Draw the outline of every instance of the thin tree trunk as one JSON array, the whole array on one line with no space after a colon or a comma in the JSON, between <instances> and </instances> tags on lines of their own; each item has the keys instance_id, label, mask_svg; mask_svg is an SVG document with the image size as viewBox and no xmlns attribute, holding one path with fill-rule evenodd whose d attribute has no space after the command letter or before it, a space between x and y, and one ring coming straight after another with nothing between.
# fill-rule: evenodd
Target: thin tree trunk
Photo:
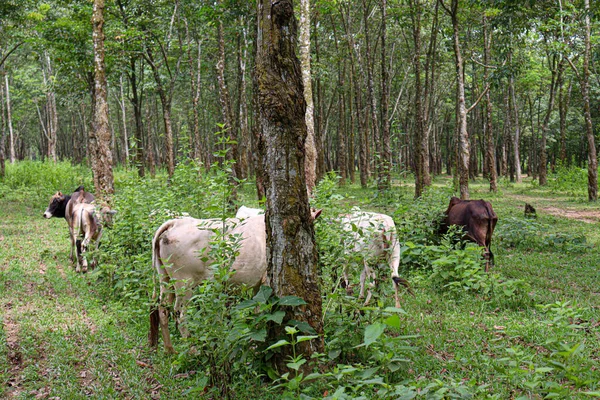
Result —
<instances>
[{"instance_id":1,"label":"thin tree trunk","mask_svg":"<svg viewBox=\"0 0 600 400\"><path fill-rule=\"evenodd\" d=\"M516 183L521 183L522 179L522 175L520 159L520 133L519 110L514 87L514 78L512 74L509 79L509 88L510 96L512 100L512 112L514 123L514 135L512 140L513 152L513 159L515 175L515 179Z\"/></svg>"},{"instance_id":2,"label":"thin tree trunk","mask_svg":"<svg viewBox=\"0 0 600 400\"><path fill-rule=\"evenodd\" d=\"M244 179L248 174L248 165L250 136L248 124L248 119L246 83L246 66L248 42L247 39L247 27L245 21L241 20L243 41L238 35L238 116L239 120L238 124L240 132L239 143L238 149L242 149L239 155L240 170Z\"/></svg>"},{"instance_id":3,"label":"thin tree trunk","mask_svg":"<svg viewBox=\"0 0 600 400\"><path fill-rule=\"evenodd\" d=\"M306 112L305 117L307 129L307 137L305 145L306 161L306 180L308 195L312 196L316 183L317 152L315 142L314 115L314 106L313 102L311 66L310 47L310 0L300 0L300 13L299 36L300 59L302 72L302 77L304 88L304 96L306 103Z\"/></svg>"},{"instance_id":4,"label":"thin tree trunk","mask_svg":"<svg viewBox=\"0 0 600 400\"><path fill-rule=\"evenodd\" d=\"M567 117L569 108L572 86L572 80L569 80L568 88L565 91L564 84L564 79L561 79L559 91L559 107L560 129L560 141L559 158L563 166L567 165L566 137L567 126Z\"/></svg>"},{"instance_id":5,"label":"thin tree trunk","mask_svg":"<svg viewBox=\"0 0 600 400\"><path fill-rule=\"evenodd\" d=\"M453 29L453 43L455 59L457 86L457 91L456 95L457 101L457 117L458 159L457 158L460 195L461 199L465 200L469 200L469 163L470 157L469 136L467 128L467 108L465 102L464 74L463 70L464 66L460 46L460 34L458 8L458 0L452 0L451 9L449 9L443 4L443 0L439 0L441 5L443 6L451 17Z\"/></svg>"},{"instance_id":6,"label":"thin tree trunk","mask_svg":"<svg viewBox=\"0 0 600 400\"><path fill-rule=\"evenodd\" d=\"M486 123L485 134L486 144L485 149L486 155L485 159L489 182L489 191L496 193L497 191L497 179L495 153L492 113L492 101L489 89L486 94L486 117L485 119ZM490 57L490 51L492 39L492 35L488 28L488 19L484 14L483 21L484 51L484 79L487 85L490 85L489 69Z\"/></svg>"},{"instance_id":7,"label":"thin tree trunk","mask_svg":"<svg viewBox=\"0 0 600 400\"><path fill-rule=\"evenodd\" d=\"M45 66L44 79L44 83L46 87L46 97L47 101L46 106L47 111L46 115L48 120L47 127L48 137L47 155L53 162L57 161L56 151L58 128L58 120L56 102L54 87L54 80L52 66L49 54L44 52L43 62Z\"/></svg>"},{"instance_id":8,"label":"thin tree trunk","mask_svg":"<svg viewBox=\"0 0 600 400\"><path fill-rule=\"evenodd\" d=\"M5 174L6 146L6 116L5 112L4 91L4 85L0 84L0 178L4 178ZM3 71L0 71L1 75Z\"/></svg>"},{"instance_id":9,"label":"thin tree trunk","mask_svg":"<svg viewBox=\"0 0 600 400\"><path fill-rule=\"evenodd\" d=\"M110 202L110 197L114 192L112 165L112 154L110 146L111 140L111 134L109 125L108 92L105 70L104 31L104 18L103 14L105 5L104 0L94 0L92 23L93 27L94 64L95 100L93 127L90 133L90 140L95 142L92 148L95 154L92 155L92 168L94 175L94 183L97 196L107 202Z\"/></svg>"},{"instance_id":10,"label":"thin tree trunk","mask_svg":"<svg viewBox=\"0 0 600 400\"><path fill-rule=\"evenodd\" d=\"M218 40L218 58L216 66L217 72L217 78L219 90L219 98L222 111L222 115L224 127L223 129L227 131L230 137L233 141L237 141L233 115L231 107L230 97L225 76L225 66L226 62L225 53L225 44L223 23L221 19L220 19L217 26ZM241 178L241 167L239 163L238 150L237 144L235 142L231 144L231 151L227 153L227 159L236 161L235 162L232 170L234 175L233 178ZM235 185L236 180L232 179L231 183Z\"/></svg>"},{"instance_id":11,"label":"thin tree trunk","mask_svg":"<svg viewBox=\"0 0 600 400\"><path fill-rule=\"evenodd\" d=\"M256 63L263 148L263 160L266 188L266 213L268 282L277 297L295 295L305 300L305 305L286 310L285 321L294 320L308 323L318 336L316 339L300 343L295 350L309 361L312 354L324 352L321 297L317 271L318 257L305 180L305 148L306 132L305 109L300 63L295 53L296 45L296 23L291 0L282 0L273 4L271 0L259 0L258 5L258 34ZM281 373L292 372L286 363L293 350L287 345L274 358L275 368ZM285 323L278 325L274 324L269 327L269 337L273 339L285 336ZM301 367L301 372L306 373L313 368L310 362Z\"/></svg>"},{"instance_id":12,"label":"thin tree trunk","mask_svg":"<svg viewBox=\"0 0 600 400\"><path fill-rule=\"evenodd\" d=\"M585 16L585 49L583 65L583 72L581 88L584 105L584 115L586 127L586 133L588 144L588 197L589 201L597 201L598 197L598 179L597 175L598 165L592 121L590 102L590 72L589 68L591 53L591 39L590 4L589 0L584 0Z\"/></svg>"},{"instance_id":13,"label":"thin tree trunk","mask_svg":"<svg viewBox=\"0 0 600 400\"><path fill-rule=\"evenodd\" d=\"M556 90L564 69L563 59L560 59L557 63L557 57L559 56L552 55L549 61L552 74L550 85L550 89L547 108L541 129L541 138L539 152L540 156L539 171L539 183L541 187L547 184L547 152L546 148L547 142L547 133L552 112L554 108Z\"/></svg>"},{"instance_id":14,"label":"thin tree trunk","mask_svg":"<svg viewBox=\"0 0 600 400\"><path fill-rule=\"evenodd\" d=\"M6 103L7 120L9 135L9 150L10 162L11 164L15 162L15 139L13 130L11 108L10 94L9 87L9 83L8 74L5 74Z\"/></svg>"},{"instance_id":15,"label":"thin tree trunk","mask_svg":"<svg viewBox=\"0 0 600 400\"><path fill-rule=\"evenodd\" d=\"M382 126L381 135L381 166L378 190L379 192L391 189L391 152L390 137L389 114L389 75L387 63L386 44L386 40L387 32L386 28L387 12L387 0L381 0L382 23L381 34L381 122Z\"/></svg>"},{"instance_id":16,"label":"thin tree trunk","mask_svg":"<svg viewBox=\"0 0 600 400\"><path fill-rule=\"evenodd\" d=\"M369 15L369 8L367 4L367 0L362 0L363 10L363 25L365 40L365 61L367 96L368 105L370 108L371 121L370 121L373 134L372 137L375 144L375 152L374 157L376 164L376 174L377 186L379 189L382 176L382 163L380 159L382 146L379 125L376 100L374 89L374 83L373 70L374 62L372 55L369 33L369 23L368 19Z\"/></svg>"},{"instance_id":17,"label":"thin tree trunk","mask_svg":"<svg viewBox=\"0 0 600 400\"><path fill-rule=\"evenodd\" d=\"M130 157L129 152L129 141L127 129L126 105L123 87L124 87L123 82L123 77L121 74L120 79L120 102L119 102L121 109L121 113L123 128L123 144L125 156L125 162L128 166Z\"/></svg>"}]
</instances>

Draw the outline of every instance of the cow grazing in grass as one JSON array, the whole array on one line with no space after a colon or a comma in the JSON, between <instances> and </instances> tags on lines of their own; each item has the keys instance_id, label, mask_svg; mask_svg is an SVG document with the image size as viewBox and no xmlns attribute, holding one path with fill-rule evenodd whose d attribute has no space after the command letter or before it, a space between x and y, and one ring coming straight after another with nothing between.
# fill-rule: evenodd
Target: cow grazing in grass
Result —
<instances>
[{"instance_id":1,"label":"cow grazing in grass","mask_svg":"<svg viewBox=\"0 0 600 400\"><path fill-rule=\"evenodd\" d=\"M241 234L239 253L231 268L236 271L230 279L231 283L239 285L243 284L257 289L264 280L267 268L266 255L266 232L264 215L249 218L242 222L237 219L228 219L224 221L217 219L202 220L191 218L174 219L166 222L156 231L152 243L152 252L153 266L158 274L160 284L159 307L151 313L150 344L155 347L158 342L158 328L159 324L166 353L174 353L168 329L168 313L166 306L174 305L174 310L182 336L189 336L184 323L186 305L192 294L192 289L204 280L212 278L214 273L212 266L213 260L209 259L208 249L215 236L214 229L227 229L229 238Z\"/></svg>"},{"instance_id":2,"label":"cow grazing in grass","mask_svg":"<svg viewBox=\"0 0 600 400\"><path fill-rule=\"evenodd\" d=\"M351 253L360 254L363 259L363 268L360 278L360 291L359 298L364 298L366 279L370 279L365 305L368 304L372 295L371 288L375 285L376 273L369 264L373 260L386 266L390 270L395 292L395 307L400 307L398 288L400 284L404 286L412 293L408 282L404 279L399 277L398 271L400 260L400 247L397 236L395 224L391 217L384 214L361 211L356 211L349 214L340 215L343 230L350 234L351 243L344 244L347 254ZM345 273L344 278L348 285L348 279Z\"/></svg>"},{"instance_id":3,"label":"cow grazing in grass","mask_svg":"<svg viewBox=\"0 0 600 400\"><path fill-rule=\"evenodd\" d=\"M83 202L85 199L83 191L74 202L71 219L71 230L75 236L77 251L77 259L76 272L87 272L88 266L88 262L86 254L91 244L94 250L98 248L99 242L102 236L102 229L104 224L112 224L112 216L117 212L106 207L98 209L95 205ZM92 267L95 267L95 261L92 261Z\"/></svg>"},{"instance_id":4,"label":"cow grazing in grass","mask_svg":"<svg viewBox=\"0 0 600 400\"><path fill-rule=\"evenodd\" d=\"M238 218L246 218L264 214L264 209L245 207L247 206L241 206L238 210L235 217Z\"/></svg>"},{"instance_id":5,"label":"cow grazing in grass","mask_svg":"<svg viewBox=\"0 0 600 400\"><path fill-rule=\"evenodd\" d=\"M225 230L227 238L239 238L238 254L231 267L234 272L228 282L237 285L246 285L257 290L266 280L267 263L266 258L266 238L265 215L258 215L241 220L236 218L223 220L219 219L205 219L185 218L169 220L159 227L154 236L152 243L152 261L159 278L160 285L159 304L157 309L152 310L150 318L150 332L149 337L150 345L154 347L158 344L158 331L159 325L166 353L174 353L168 327L168 314L167 307L173 305L181 334L185 337L189 335L184 323L187 303L191 297L193 288L204 280L213 278L214 272L212 266L215 262L210 259L209 249L211 240L215 238L215 230ZM320 210L312 214L313 219L320 215Z\"/></svg>"},{"instance_id":6,"label":"cow grazing in grass","mask_svg":"<svg viewBox=\"0 0 600 400\"><path fill-rule=\"evenodd\" d=\"M456 197L452 197L440 227L440 234L446 234L450 225L456 225L462 227L465 238L476 243L484 248L484 257L486 261L485 271L488 272L490 264L493 264L493 254L490 248L493 231L494 231L498 218L492 207L491 203L483 200L462 200Z\"/></svg>"},{"instance_id":7,"label":"cow grazing in grass","mask_svg":"<svg viewBox=\"0 0 600 400\"><path fill-rule=\"evenodd\" d=\"M70 255L71 260L74 260L75 237L72 228L71 216L73 215L73 208L75 201L71 201L75 196L79 202L87 203L91 203L95 200L93 194L85 191L83 186L79 186L73 193L72 195L67 195L63 194L59 191L51 197L49 205L43 215L43 217L48 219L54 217L61 218L65 218L68 224L71 244ZM81 193L83 193L83 197L79 197Z\"/></svg>"}]
</instances>

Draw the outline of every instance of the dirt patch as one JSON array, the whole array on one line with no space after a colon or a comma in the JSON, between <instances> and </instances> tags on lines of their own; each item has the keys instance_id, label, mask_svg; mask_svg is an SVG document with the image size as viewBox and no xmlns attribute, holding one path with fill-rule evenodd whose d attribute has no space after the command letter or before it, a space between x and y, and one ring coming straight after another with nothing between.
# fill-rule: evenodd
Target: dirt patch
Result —
<instances>
[{"instance_id":1,"label":"dirt patch","mask_svg":"<svg viewBox=\"0 0 600 400\"><path fill-rule=\"evenodd\" d=\"M600 209L583 209L561 208L554 206L544 206L547 204L552 202L553 199L533 197L521 195L509 195L509 197L531 204L540 212L563 218L572 219L588 223L595 223L600 222Z\"/></svg>"},{"instance_id":2,"label":"dirt patch","mask_svg":"<svg viewBox=\"0 0 600 400\"><path fill-rule=\"evenodd\" d=\"M596 223L600 221L600 210L584 210L562 209L554 207L546 207L541 209L543 211L551 215L556 216L563 217L580 221L588 223Z\"/></svg>"}]
</instances>

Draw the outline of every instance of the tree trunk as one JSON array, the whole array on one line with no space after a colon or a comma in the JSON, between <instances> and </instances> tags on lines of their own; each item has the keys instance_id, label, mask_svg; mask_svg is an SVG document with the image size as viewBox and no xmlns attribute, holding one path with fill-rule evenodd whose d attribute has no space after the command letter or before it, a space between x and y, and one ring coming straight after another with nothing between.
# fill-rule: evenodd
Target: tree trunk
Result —
<instances>
[{"instance_id":1,"label":"tree trunk","mask_svg":"<svg viewBox=\"0 0 600 400\"><path fill-rule=\"evenodd\" d=\"M246 84L246 66L248 42L247 39L247 26L243 18L241 21L243 41L238 35L238 124L240 133L239 140L239 145L238 149L242 149L239 155L240 169L243 179L248 175L249 164L248 160L250 152L250 136L248 124L248 114Z\"/></svg>"},{"instance_id":2,"label":"tree trunk","mask_svg":"<svg viewBox=\"0 0 600 400\"><path fill-rule=\"evenodd\" d=\"M549 64L551 69L552 74L547 109L541 129L541 138L539 150L540 157L539 164L539 183L541 187L547 184L547 152L546 148L547 142L547 133L552 112L554 108L555 96L557 85L561 78L564 69L564 65L562 57L557 63L557 56L553 55L549 60Z\"/></svg>"},{"instance_id":3,"label":"tree trunk","mask_svg":"<svg viewBox=\"0 0 600 400\"><path fill-rule=\"evenodd\" d=\"M414 101L415 113L415 132L414 139L416 144L414 153L415 157L414 161L415 165L415 198L421 197L425 188L427 178L424 176L429 174L428 159L428 143L424 118L422 78L421 55L421 47L422 43L421 36L421 14L422 5L420 0L415 0L411 5L411 9L412 28L414 48L413 62L415 70L415 97Z\"/></svg>"},{"instance_id":4,"label":"tree trunk","mask_svg":"<svg viewBox=\"0 0 600 400\"><path fill-rule=\"evenodd\" d=\"M581 88L584 105L584 115L586 127L586 133L588 144L588 197L589 201L597 201L598 197L598 179L597 175L598 165L592 121L590 102L590 73L589 66L591 54L591 41L590 4L589 0L584 0L585 16L585 49L583 65Z\"/></svg>"},{"instance_id":5,"label":"tree trunk","mask_svg":"<svg viewBox=\"0 0 600 400\"><path fill-rule=\"evenodd\" d=\"M512 107L512 112L514 123L514 135L512 138L513 155L513 159L515 175L515 179L516 183L521 183L522 179L522 175L520 159L520 133L519 110L514 87L514 77L512 74L509 79L509 89Z\"/></svg>"},{"instance_id":6,"label":"tree trunk","mask_svg":"<svg viewBox=\"0 0 600 400\"><path fill-rule=\"evenodd\" d=\"M302 72L302 77L304 88L304 98L306 102L306 112L305 117L307 129L307 137L305 145L306 161L306 180L308 195L312 196L316 183L316 175L317 153L315 144L314 113L314 106L313 101L310 49L310 0L300 0L299 49L300 47L300 57Z\"/></svg>"},{"instance_id":7,"label":"tree trunk","mask_svg":"<svg viewBox=\"0 0 600 400\"><path fill-rule=\"evenodd\" d=\"M376 174L377 186L379 189L383 171L382 172L381 152L382 146L378 119L376 99L374 91L374 83L373 72L374 60L372 56L371 46L369 34L369 23L368 19L369 15L369 8L366 0L362 0L363 10L363 25L365 40L365 61L366 78L367 98L371 119L370 121L373 134L372 137L375 144L375 154L373 154L376 165Z\"/></svg>"},{"instance_id":8,"label":"tree trunk","mask_svg":"<svg viewBox=\"0 0 600 400\"><path fill-rule=\"evenodd\" d=\"M490 90L487 90L485 98L486 100L486 122L485 135L486 143L485 147L486 155L485 159L489 182L489 191L496 193L497 191L497 179L495 153L492 113L492 104ZM483 21L484 51L484 79L487 85L491 85L489 74L490 52L492 36L488 29L488 19L484 14Z\"/></svg>"},{"instance_id":9,"label":"tree trunk","mask_svg":"<svg viewBox=\"0 0 600 400\"><path fill-rule=\"evenodd\" d=\"M194 66L194 58L192 52L192 40L190 37L187 20L185 20L187 43L188 41L188 58L190 77L190 87L192 102L192 141L193 145L192 156L197 162L202 162L202 147L200 131L200 121L198 108L201 90L201 66L202 44L200 40L196 39L196 44L197 50L196 57L196 66Z\"/></svg>"},{"instance_id":10,"label":"tree trunk","mask_svg":"<svg viewBox=\"0 0 600 400\"><path fill-rule=\"evenodd\" d=\"M559 154L559 158L563 166L567 165L566 137L566 131L567 117L569 108L572 86L572 80L570 80L567 88L565 91L564 84L564 79L561 79L559 86L559 103L560 135Z\"/></svg>"},{"instance_id":11,"label":"tree trunk","mask_svg":"<svg viewBox=\"0 0 600 400\"><path fill-rule=\"evenodd\" d=\"M4 86L0 83L0 179L5 177L5 168L6 152L5 154L6 146L5 148L6 140L6 120L4 96ZM0 71L0 75L2 74Z\"/></svg>"},{"instance_id":12,"label":"tree trunk","mask_svg":"<svg viewBox=\"0 0 600 400\"><path fill-rule=\"evenodd\" d=\"M276 1L262 0L258 2L258 34L256 63L263 148L263 160L266 189L266 213L268 282L277 297L292 295L304 298L306 305L286 310L286 321L294 320L308 323L317 335L322 335L323 331L321 299L317 268L318 257L305 180L305 144L306 138L305 105L300 64L295 52L296 44L296 23L291 0ZM324 349L323 337L300 343L296 350L308 360L313 353L321 353ZM274 358L275 368L282 374L290 371L286 365L292 352L291 347L285 346ZM274 340L286 337L283 325L270 325L269 337ZM305 373L313 369L310 362L300 369Z\"/></svg>"},{"instance_id":13,"label":"tree trunk","mask_svg":"<svg viewBox=\"0 0 600 400\"><path fill-rule=\"evenodd\" d=\"M387 63L386 46L386 40L387 32L386 28L387 12L387 0L381 0L382 23L381 32L381 126L381 158L380 163L381 165L378 189L380 192L391 189L391 154L390 137L389 114L389 75Z\"/></svg>"},{"instance_id":14,"label":"tree trunk","mask_svg":"<svg viewBox=\"0 0 600 400\"><path fill-rule=\"evenodd\" d=\"M218 23L218 58L216 66L217 72L217 78L219 89L219 98L222 111L222 115L224 127L223 129L227 131L230 138L235 142L231 144L231 151L227 151L227 159L235 161L232 171L234 175L233 178L240 178L242 174L239 162L237 140L229 92L225 76L225 66L226 62L225 55L225 46L223 22L221 18ZM235 185L236 180L234 179L230 182Z\"/></svg>"},{"instance_id":15,"label":"tree trunk","mask_svg":"<svg viewBox=\"0 0 600 400\"><path fill-rule=\"evenodd\" d=\"M5 74L6 103L7 121L8 128L9 134L9 155L11 164L15 162L15 141L12 122L11 105L10 99L9 84L8 74Z\"/></svg>"},{"instance_id":16,"label":"tree trunk","mask_svg":"<svg viewBox=\"0 0 600 400\"><path fill-rule=\"evenodd\" d=\"M44 84L46 88L46 97L47 137L48 141L47 148L47 154L48 158L55 162L57 161L56 151L58 130L58 120L56 102L54 87L54 77L50 57L48 53L44 52L42 63L43 63L43 74Z\"/></svg>"},{"instance_id":17,"label":"tree trunk","mask_svg":"<svg viewBox=\"0 0 600 400\"><path fill-rule=\"evenodd\" d=\"M449 9L443 4L443 0L439 0L441 4L447 11L451 17L453 29L453 44L455 57L455 61L457 85L457 91L456 95L457 101L457 122L458 154L457 160L460 196L464 200L469 200L469 163L470 157L469 136L467 128L467 110L465 102L465 96L464 73L463 71L464 65L460 47L460 37L458 5L458 0L452 0L451 9Z\"/></svg>"},{"instance_id":18,"label":"tree trunk","mask_svg":"<svg viewBox=\"0 0 600 400\"><path fill-rule=\"evenodd\" d=\"M121 74L120 79L120 98L119 102L121 110L122 123L123 127L123 143L125 158L125 164L128 165L130 156L129 153L129 140L127 128L126 105L123 87L124 87L123 82L123 77Z\"/></svg>"},{"instance_id":19,"label":"tree trunk","mask_svg":"<svg viewBox=\"0 0 600 400\"><path fill-rule=\"evenodd\" d=\"M93 125L90 135L90 141L96 142L91 146L94 151L91 158L95 189L97 196L107 202L111 202L109 197L114 193L112 165L111 136L109 125L108 95L104 56L105 56L104 45L104 18L103 14L105 5L104 0L94 0L92 21L93 29L94 64L95 73L94 75L95 87L94 91L95 101Z\"/></svg>"}]
</instances>

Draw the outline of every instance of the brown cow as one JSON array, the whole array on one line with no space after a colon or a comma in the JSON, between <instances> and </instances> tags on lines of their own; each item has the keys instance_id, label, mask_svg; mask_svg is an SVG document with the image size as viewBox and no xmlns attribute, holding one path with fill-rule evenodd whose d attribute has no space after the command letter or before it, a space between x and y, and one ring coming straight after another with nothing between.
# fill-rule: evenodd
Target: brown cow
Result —
<instances>
[{"instance_id":1,"label":"brown cow","mask_svg":"<svg viewBox=\"0 0 600 400\"><path fill-rule=\"evenodd\" d=\"M61 193L60 191L53 195L47 208L43 215L43 217L48 219L53 217L64 218L67 222L69 229L71 244L70 258L74 261L75 236L72 228L71 217L73 213L73 207L76 201L70 201L74 197L78 197L79 202L90 203L94 202L94 197L90 192L85 192L83 186L79 186L73 193L72 195L66 195Z\"/></svg>"},{"instance_id":2,"label":"brown cow","mask_svg":"<svg viewBox=\"0 0 600 400\"><path fill-rule=\"evenodd\" d=\"M493 254L491 251L490 246L493 232L497 222L498 218L492 207L491 203L483 200L462 200L456 197L452 197L440 227L440 233L445 235L450 225L462 226L465 234L464 238L472 241L485 248L484 257L486 260L485 270L488 271L491 262L493 265Z\"/></svg>"}]
</instances>

